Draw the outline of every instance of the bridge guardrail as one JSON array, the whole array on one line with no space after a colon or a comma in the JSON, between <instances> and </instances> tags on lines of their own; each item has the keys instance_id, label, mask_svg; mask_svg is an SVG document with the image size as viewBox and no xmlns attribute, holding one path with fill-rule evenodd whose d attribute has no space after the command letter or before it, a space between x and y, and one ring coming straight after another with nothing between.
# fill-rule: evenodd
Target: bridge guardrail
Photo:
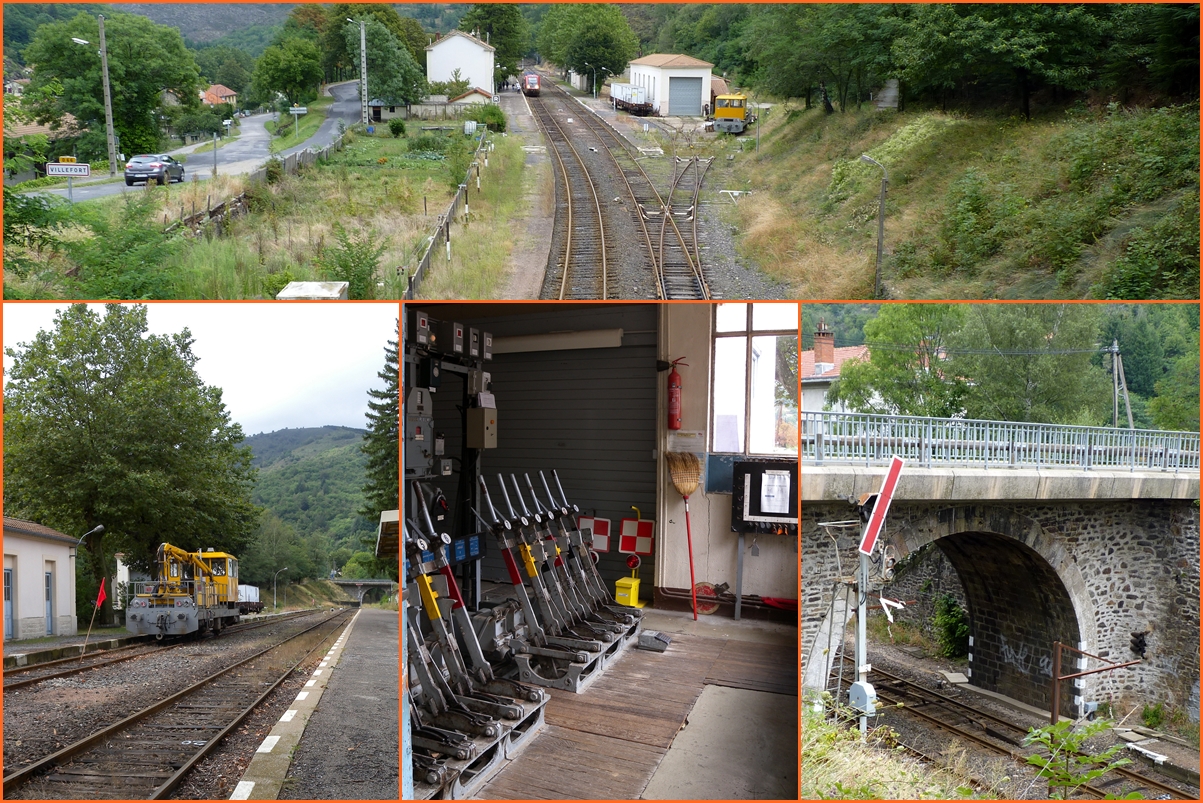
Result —
<instances>
[{"instance_id":1,"label":"bridge guardrail","mask_svg":"<svg viewBox=\"0 0 1203 803\"><path fill-rule=\"evenodd\" d=\"M1200 466L1200 434L1196 432L1141 430L1015 422L831 412L802 412L801 417L801 460L815 465L840 464L885 465L896 454L915 466L955 465L1006 468L1113 468L1155 471L1198 471Z\"/></svg>"}]
</instances>

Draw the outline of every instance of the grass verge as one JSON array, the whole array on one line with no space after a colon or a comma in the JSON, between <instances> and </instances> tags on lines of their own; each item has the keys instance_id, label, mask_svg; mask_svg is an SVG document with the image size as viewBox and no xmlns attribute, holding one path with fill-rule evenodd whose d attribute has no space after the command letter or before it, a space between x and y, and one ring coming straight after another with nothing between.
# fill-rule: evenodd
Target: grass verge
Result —
<instances>
[{"instance_id":1,"label":"grass verge","mask_svg":"<svg viewBox=\"0 0 1203 803\"><path fill-rule=\"evenodd\" d=\"M278 122L269 121L264 125L272 137L269 148L271 153L277 153L301 144L315 134L326 118L326 110L334 101L333 96L323 96L306 105L308 113L295 119L289 114L281 114ZM277 130L287 132L282 136L276 136Z\"/></svg>"},{"instance_id":2,"label":"grass verge","mask_svg":"<svg viewBox=\"0 0 1203 803\"><path fill-rule=\"evenodd\" d=\"M882 275L889 296L899 298L1057 297L1062 298L1196 298L1198 293L1199 105L1133 110L1113 104L1102 108L1079 105L1027 121L1002 116L864 110L832 115L785 106L770 116L761 135L761 152L745 159L741 187L755 192L739 202L740 247L748 258L790 286L799 298L862 298L872 296L881 170L859 159L865 153L885 165L889 175L885 224L886 257Z\"/></svg>"}]
</instances>

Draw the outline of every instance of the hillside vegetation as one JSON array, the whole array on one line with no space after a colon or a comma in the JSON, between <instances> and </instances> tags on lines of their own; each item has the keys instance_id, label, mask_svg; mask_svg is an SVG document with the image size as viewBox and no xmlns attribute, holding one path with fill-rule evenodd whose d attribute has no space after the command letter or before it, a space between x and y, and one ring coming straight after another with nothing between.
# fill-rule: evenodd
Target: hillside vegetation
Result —
<instances>
[{"instance_id":1,"label":"hillside vegetation","mask_svg":"<svg viewBox=\"0 0 1203 803\"><path fill-rule=\"evenodd\" d=\"M885 233L885 295L898 298L1047 297L1167 298L1197 296L1199 272L1199 112L1197 104L1157 109L1093 108L1083 104L1028 120L997 114L877 111L867 104L862 110L830 115L789 105L771 112L758 154L745 167L751 196L741 201L738 210L743 248L763 269L787 282L801 298L855 298L872 296L881 170L858 159L864 153L889 167Z\"/></svg>"},{"instance_id":2,"label":"hillside vegetation","mask_svg":"<svg viewBox=\"0 0 1203 803\"><path fill-rule=\"evenodd\" d=\"M290 429L250 437L245 441L255 453L254 464L260 469L252 501L267 508L282 521L290 525L303 537L318 533L327 534L332 549L342 546L359 547L358 538L368 536L374 529L374 525L358 516L357 510L363 503L364 466L367 460L360 447L363 442L363 430L342 427L329 426L318 428Z\"/></svg>"}]
</instances>

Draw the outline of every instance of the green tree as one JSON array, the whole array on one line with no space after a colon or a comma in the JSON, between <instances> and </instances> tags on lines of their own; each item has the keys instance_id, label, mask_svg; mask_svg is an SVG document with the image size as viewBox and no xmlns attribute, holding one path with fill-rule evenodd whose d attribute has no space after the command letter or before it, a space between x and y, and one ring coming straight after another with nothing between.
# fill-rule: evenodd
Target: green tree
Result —
<instances>
[{"instance_id":1,"label":"green tree","mask_svg":"<svg viewBox=\"0 0 1203 803\"><path fill-rule=\"evenodd\" d=\"M3 492L6 512L71 533L83 534L102 524L106 532L85 539L96 581L113 574L112 552L123 551L127 564L149 572L158 545L166 540L189 550L209 545L238 555L249 540L259 516L248 495L254 479L250 450L243 446L241 426L230 420L220 389L204 385L197 373L189 330L170 335L149 335L145 306L107 304L103 316L78 303L56 314L53 330L41 330L33 341L5 351L11 362L5 388L5 480ZM101 620L111 621L111 602L106 601Z\"/></svg>"},{"instance_id":2,"label":"green tree","mask_svg":"<svg viewBox=\"0 0 1203 803\"><path fill-rule=\"evenodd\" d=\"M876 318L867 322L864 327L870 360L845 363L840 378L827 394L829 403L840 402L850 410L875 413L946 417L962 414L969 388L966 378L943 369L942 360L951 335L960 329L966 314L966 305L930 304L884 305Z\"/></svg>"},{"instance_id":3,"label":"green tree","mask_svg":"<svg viewBox=\"0 0 1203 803\"><path fill-rule=\"evenodd\" d=\"M159 120L165 93L171 93L185 108L199 105L199 72L192 53L188 51L178 30L132 14L114 13L105 23L114 126L125 154L157 150L160 141ZM61 83L62 93L43 96L35 110L39 120L57 128L65 112L76 116L81 127L104 131L105 117L100 60L96 46L100 39L97 18L82 12L68 20L49 23L39 28L23 56L35 67L30 87L35 91L53 82ZM75 44L72 38L86 39L91 45Z\"/></svg>"},{"instance_id":4,"label":"green tree","mask_svg":"<svg viewBox=\"0 0 1203 803\"><path fill-rule=\"evenodd\" d=\"M316 88L323 78L320 55L316 44L305 39L295 38L286 40L281 44L268 47L256 63L254 74L254 83L261 93L282 93L290 105L296 105L316 97Z\"/></svg>"},{"instance_id":5,"label":"green tree","mask_svg":"<svg viewBox=\"0 0 1203 803\"><path fill-rule=\"evenodd\" d=\"M400 472L399 467L399 379L398 340L392 340L385 346L385 364L378 376L384 383L383 389L370 389L367 415L369 426L361 448L368 459L365 470L364 503L359 514L373 523L378 522L380 511L399 509Z\"/></svg>"},{"instance_id":6,"label":"green tree","mask_svg":"<svg viewBox=\"0 0 1203 803\"><path fill-rule=\"evenodd\" d=\"M343 30L347 20L373 19L379 22L410 50L410 56L415 55L410 44L417 44L412 24L404 20L391 5L375 3L349 4L343 3L326 6L327 24L321 40L322 64L328 80L337 80L347 77L359 77L358 47L350 48ZM424 65L424 48L427 42L421 37L422 58L414 58L416 64ZM356 42L358 39L358 26L356 26Z\"/></svg>"},{"instance_id":7,"label":"green tree","mask_svg":"<svg viewBox=\"0 0 1203 803\"><path fill-rule=\"evenodd\" d=\"M553 7L544 18L538 36L539 51L544 58L579 73L590 72L586 62L601 72L603 68L613 75L620 74L639 50L639 41L619 6L600 4L566 4Z\"/></svg>"},{"instance_id":8,"label":"green tree","mask_svg":"<svg viewBox=\"0 0 1203 803\"><path fill-rule=\"evenodd\" d=\"M387 105L406 105L420 101L427 89L425 77L407 48L384 24L373 18L366 18L364 28L367 48L368 98L382 100ZM346 47L354 63L359 63L360 32L358 23L344 22L342 30Z\"/></svg>"},{"instance_id":9,"label":"green tree","mask_svg":"<svg viewBox=\"0 0 1203 803\"><path fill-rule=\"evenodd\" d=\"M517 6L508 4L477 3L460 19L461 30L473 31L495 48L495 84L499 85L506 77L518 74L518 62L526 51L530 34L526 22Z\"/></svg>"},{"instance_id":10,"label":"green tree","mask_svg":"<svg viewBox=\"0 0 1203 803\"><path fill-rule=\"evenodd\" d=\"M1102 310L1093 305L1065 304L968 304L965 324L950 341L955 353L947 360L945 372L969 380L970 388L965 400L965 414L972 418L1068 424L1097 425L1110 422L1111 403L1110 380L1094 359L1099 349L1098 336Z\"/></svg>"},{"instance_id":11,"label":"green tree","mask_svg":"<svg viewBox=\"0 0 1203 803\"><path fill-rule=\"evenodd\" d=\"M1171 365L1166 376L1155 383L1155 396L1149 401L1149 411L1156 426L1163 429L1198 431L1200 426L1199 405L1200 368L1199 363L1199 331L1192 332L1192 349L1176 358Z\"/></svg>"}]
</instances>

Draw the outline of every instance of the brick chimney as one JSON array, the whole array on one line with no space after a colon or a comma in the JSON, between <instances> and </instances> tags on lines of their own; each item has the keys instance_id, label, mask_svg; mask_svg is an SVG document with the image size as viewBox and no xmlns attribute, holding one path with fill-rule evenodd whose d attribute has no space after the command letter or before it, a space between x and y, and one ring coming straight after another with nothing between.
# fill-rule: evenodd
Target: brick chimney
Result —
<instances>
[{"instance_id":1,"label":"brick chimney","mask_svg":"<svg viewBox=\"0 0 1203 803\"><path fill-rule=\"evenodd\" d=\"M834 368L834 333L826 327L825 322L821 319L814 335L815 369L815 375L820 375Z\"/></svg>"}]
</instances>

